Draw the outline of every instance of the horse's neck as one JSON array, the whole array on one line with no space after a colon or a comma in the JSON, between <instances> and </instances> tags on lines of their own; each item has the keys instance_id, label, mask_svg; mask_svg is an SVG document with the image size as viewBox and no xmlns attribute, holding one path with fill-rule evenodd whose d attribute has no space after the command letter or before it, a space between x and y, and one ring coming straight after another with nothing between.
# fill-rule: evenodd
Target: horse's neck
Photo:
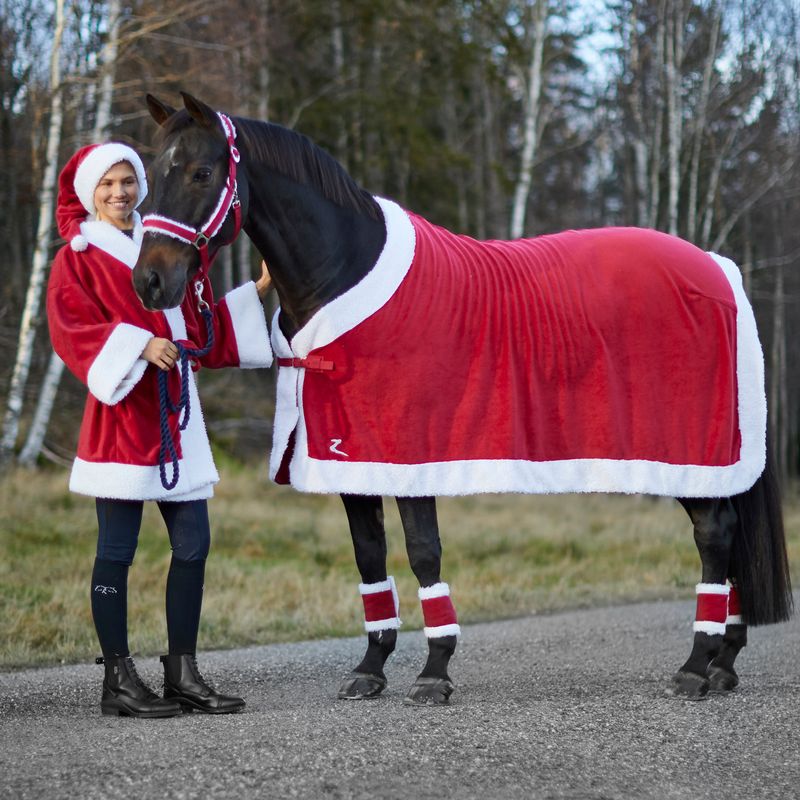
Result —
<instances>
[{"instance_id":1,"label":"horse's neck","mask_svg":"<svg viewBox=\"0 0 800 800\"><path fill-rule=\"evenodd\" d=\"M248 165L249 205L245 230L266 261L281 303L281 327L287 338L291 338L321 307L357 284L375 264L385 241L385 225L356 211L342 208L324 198L312 188L294 182L264 167Z\"/></svg>"}]
</instances>

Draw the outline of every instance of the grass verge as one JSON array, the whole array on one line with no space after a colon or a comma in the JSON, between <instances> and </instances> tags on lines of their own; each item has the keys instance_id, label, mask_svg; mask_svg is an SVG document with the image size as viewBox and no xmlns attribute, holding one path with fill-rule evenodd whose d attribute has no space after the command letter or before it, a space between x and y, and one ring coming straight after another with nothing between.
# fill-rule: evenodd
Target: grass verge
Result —
<instances>
[{"instance_id":1,"label":"grass verge","mask_svg":"<svg viewBox=\"0 0 800 800\"><path fill-rule=\"evenodd\" d=\"M699 562L688 519L676 502L638 496L584 495L537 496L483 495L439 500L439 515L444 553L442 578L450 583L461 622L472 622L598 604L661 598L689 598L699 577ZM362 633L362 610L356 586L359 581L344 512L338 496L303 495L268 482L264 468L225 463L215 498L211 501L212 549L207 571L199 648L209 649ZM93 500L68 493L66 472L50 468L35 472L16 470L0 478L0 669L89 660L98 653L89 606L89 584L97 535ZM130 646L135 653L154 654L165 650L164 589L170 554L167 536L155 504L147 505L137 555L129 580ZM415 580L408 566L396 504L385 499L390 573L397 579L405 630L422 627ZM786 519L792 565L800 561L800 499L795 488L787 500Z\"/></svg>"}]
</instances>

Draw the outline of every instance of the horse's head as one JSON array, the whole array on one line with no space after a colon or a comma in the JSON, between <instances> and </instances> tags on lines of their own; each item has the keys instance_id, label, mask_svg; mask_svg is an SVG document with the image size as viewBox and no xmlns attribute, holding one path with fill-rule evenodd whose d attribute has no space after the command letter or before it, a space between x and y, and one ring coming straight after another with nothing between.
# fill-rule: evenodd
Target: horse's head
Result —
<instances>
[{"instance_id":1,"label":"horse's head","mask_svg":"<svg viewBox=\"0 0 800 800\"><path fill-rule=\"evenodd\" d=\"M202 268L206 268L218 249L232 240L237 233L246 198L241 196L245 184L239 171L238 180L239 196L235 196L238 153L233 145L233 129L226 130L228 120L188 94L182 93L185 109L178 111L147 94L149 113L163 129L159 150L148 171L148 202L143 210L145 234L138 260L133 272L134 286L145 307L152 310L174 307L182 302L188 281Z\"/></svg>"}]
</instances>

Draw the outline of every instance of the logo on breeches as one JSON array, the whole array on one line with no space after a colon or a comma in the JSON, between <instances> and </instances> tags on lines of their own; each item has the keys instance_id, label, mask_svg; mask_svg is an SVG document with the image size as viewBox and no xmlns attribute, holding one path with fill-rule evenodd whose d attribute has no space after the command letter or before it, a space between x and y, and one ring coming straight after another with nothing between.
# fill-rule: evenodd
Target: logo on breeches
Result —
<instances>
[{"instance_id":1,"label":"logo on breeches","mask_svg":"<svg viewBox=\"0 0 800 800\"><path fill-rule=\"evenodd\" d=\"M99 584L95 586L93 591L99 593L106 595L107 594L117 594L117 589L112 586L105 586Z\"/></svg>"}]
</instances>

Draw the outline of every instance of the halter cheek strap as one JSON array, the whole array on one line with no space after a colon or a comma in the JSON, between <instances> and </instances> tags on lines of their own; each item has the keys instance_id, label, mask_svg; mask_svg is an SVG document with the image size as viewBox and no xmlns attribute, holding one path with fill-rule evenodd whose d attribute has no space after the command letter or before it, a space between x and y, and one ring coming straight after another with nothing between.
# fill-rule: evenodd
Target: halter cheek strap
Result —
<instances>
[{"instance_id":1,"label":"halter cheek strap","mask_svg":"<svg viewBox=\"0 0 800 800\"><path fill-rule=\"evenodd\" d=\"M174 219L156 214L146 215L141 222L145 233L161 233L193 246L198 250L201 262L200 272L207 273L212 261L209 255L209 242L219 231L232 208L234 215L234 232L229 244L235 240L241 229L241 205L238 195L238 189L236 177L240 154L235 145L236 129L229 117L224 114L217 112L225 134L229 151L228 174L217 204L206 222L199 229Z\"/></svg>"}]
</instances>

